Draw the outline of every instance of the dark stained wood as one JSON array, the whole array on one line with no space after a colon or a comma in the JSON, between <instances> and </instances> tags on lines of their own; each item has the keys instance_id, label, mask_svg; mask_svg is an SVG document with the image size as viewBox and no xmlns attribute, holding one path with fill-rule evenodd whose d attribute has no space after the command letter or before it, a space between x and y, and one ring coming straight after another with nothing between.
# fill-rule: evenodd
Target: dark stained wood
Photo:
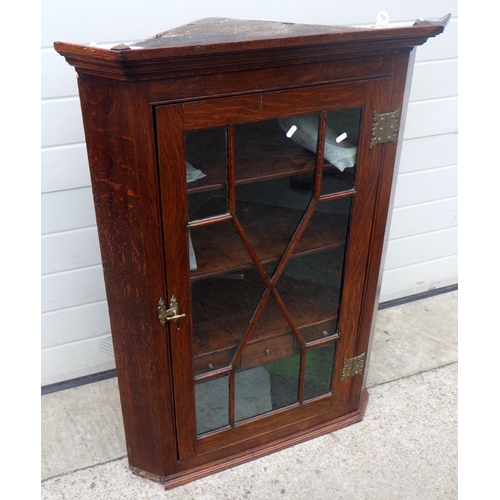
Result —
<instances>
[{"instance_id":1,"label":"dark stained wood","mask_svg":"<svg viewBox=\"0 0 500 500\"><path fill-rule=\"evenodd\" d=\"M183 104L185 112L184 121L187 130L196 130L207 128L206 124L210 123L212 127L224 126L229 123L245 123L271 119L293 115L306 114L331 109L346 107L346 102L350 102L348 107L357 107L365 102L369 91L370 81L362 80L348 84L320 85L276 92L262 93L246 96L229 97L218 100L194 101ZM294 101L294 107L290 109L290 101ZM241 114L241 109L245 109L245 113Z\"/></svg>"},{"instance_id":2,"label":"dark stained wood","mask_svg":"<svg viewBox=\"0 0 500 500\"><path fill-rule=\"evenodd\" d=\"M293 335L287 335L276 338L270 340L247 345L242 354L241 361L241 369L246 369L250 368L291 356L294 352L294 348L295 340Z\"/></svg>"},{"instance_id":3,"label":"dark stained wood","mask_svg":"<svg viewBox=\"0 0 500 500\"><path fill-rule=\"evenodd\" d=\"M360 353L365 351L371 353L371 341L373 337L375 327L376 313L378 309L380 290L383 268L389 235L389 229L399 164L399 157L401 153L402 140L396 145L392 143L386 145L384 158L380 170L379 191L377 195L377 201L370 255L369 269L367 273L365 302L373 304L373 308L365 308L360 319L360 334L356 351ZM415 49L411 53L399 54L401 72L396 73L394 83L394 90L392 94L391 109L402 108L400 138L403 133L409 97L409 88L411 84L415 55ZM353 381L354 391L359 393L365 386L369 363L369 355L366 361L367 368L363 377Z\"/></svg>"},{"instance_id":4,"label":"dark stained wood","mask_svg":"<svg viewBox=\"0 0 500 500\"><path fill-rule=\"evenodd\" d=\"M166 368L169 355L163 336L156 322L152 320L152 302L163 289L163 253L160 234L155 230L159 221L156 186L157 184L150 111L147 106L133 105L135 88L126 88L109 81L96 83L95 78L83 76L79 80L79 85L99 238L111 325L125 431L128 436L127 447L131 466L147 471L151 474L163 477L173 461L166 451L176 443L173 417L166 407L171 400L170 373ZM134 167L141 157L142 171L140 177ZM118 112L113 104L116 99L122 103ZM156 399L159 394L166 405L158 405ZM155 378L158 373L162 380Z\"/></svg>"},{"instance_id":5,"label":"dark stained wood","mask_svg":"<svg viewBox=\"0 0 500 500\"><path fill-rule=\"evenodd\" d=\"M406 104L413 60L411 49L443 31L447 19L398 28L368 29L217 19L200 20L129 46L119 46L111 50L57 42L53 46L77 70L115 354L129 464L133 472L172 487L357 422L362 418L368 398L364 385L366 373L340 382L343 360L370 350L381 272L400 144L385 143L370 149L373 112L388 112ZM289 406L236 423L234 397L228 401L229 426L196 436L195 382L226 374L231 395L235 393L235 372L292 356L301 355L298 402ZM243 124L310 112L323 113L317 158L299 146L254 160L253 153L241 156L237 129ZM363 111L353 186L340 183L337 192L321 196L320 179L326 110L357 107ZM245 212L236 197L235 186L315 171L316 178L308 208L297 210L250 202ZM226 126L228 169L222 164L207 165L207 177L188 186L185 178L186 132ZM347 234L347 249L342 258L342 290L290 276L283 271L300 256L314 257L344 248ZM304 401L305 360L308 348L335 343L332 393ZM188 217L188 198L227 185L230 190L224 207ZM180 317L162 327L156 314L160 296L168 304L173 295L178 300ZM317 208L333 199L352 201L349 219ZM199 268L190 272L188 244L191 233ZM268 263L276 263L275 274L269 276L263 266ZM324 171L334 167L325 162Z\"/></svg>"},{"instance_id":6,"label":"dark stained wood","mask_svg":"<svg viewBox=\"0 0 500 500\"><path fill-rule=\"evenodd\" d=\"M159 135L158 148L158 163L166 168L160 169L160 184L165 260L167 264L166 282L166 303L169 303L171 297L175 296L180 308L179 313L187 315L174 322L167 322L170 335L170 345L172 350L171 363L173 376L172 383L176 401L176 413L177 453L180 460L193 456L196 452L195 438L196 426L194 412L186 413L183 409L192 407L194 399L194 388L191 382L193 370L191 329L191 296L185 284L189 279L187 218L187 205L177 202L185 197L186 189L184 138L182 127L183 111L181 105L161 109L162 113L156 113L156 125L159 130L169 130L169 135Z\"/></svg>"}]
</instances>

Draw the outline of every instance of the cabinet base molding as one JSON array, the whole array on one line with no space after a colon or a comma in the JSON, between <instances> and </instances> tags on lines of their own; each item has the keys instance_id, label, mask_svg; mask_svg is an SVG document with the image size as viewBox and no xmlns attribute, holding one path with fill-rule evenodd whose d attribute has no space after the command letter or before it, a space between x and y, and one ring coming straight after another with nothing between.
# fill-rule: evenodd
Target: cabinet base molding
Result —
<instances>
[{"instance_id":1,"label":"cabinet base molding","mask_svg":"<svg viewBox=\"0 0 500 500\"><path fill-rule=\"evenodd\" d=\"M282 450L335 431L359 422L363 420L369 397L368 391L365 389L361 396L360 405L358 409L334 420L320 424L282 439L270 442L266 444L245 451L232 456L202 465L164 477L154 475L131 466L130 470L137 475L158 482L163 483L165 489L171 489L184 484L188 483L251 461Z\"/></svg>"}]
</instances>

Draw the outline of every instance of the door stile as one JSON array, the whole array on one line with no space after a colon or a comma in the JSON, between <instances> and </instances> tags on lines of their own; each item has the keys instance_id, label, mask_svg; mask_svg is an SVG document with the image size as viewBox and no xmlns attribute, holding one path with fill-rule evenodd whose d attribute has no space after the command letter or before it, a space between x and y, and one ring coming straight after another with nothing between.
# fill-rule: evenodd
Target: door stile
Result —
<instances>
[{"instance_id":1,"label":"door stile","mask_svg":"<svg viewBox=\"0 0 500 500\"><path fill-rule=\"evenodd\" d=\"M191 299L189 285L189 266L187 225L188 221L186 193L186 173L183 118L183 105L161 106L156 109L157 132L168 130L168 135L157 135L160 187L165 259L166 279L165 303L169 303L172 296L176 297L180 313L186 315L174 321L168 321L165 326L170 342L170 346L178 456L181 461L196 455L196 427L194 407L195 400L193 378L192 339Z\"/></svg>"}]
</instances>

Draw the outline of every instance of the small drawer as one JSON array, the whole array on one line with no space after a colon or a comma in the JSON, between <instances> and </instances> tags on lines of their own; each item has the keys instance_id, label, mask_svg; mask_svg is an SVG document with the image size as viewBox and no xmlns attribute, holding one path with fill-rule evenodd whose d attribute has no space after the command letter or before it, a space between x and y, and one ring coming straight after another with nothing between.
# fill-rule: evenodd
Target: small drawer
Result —
<instances>
[{"instance_id":1,"label":"small drawer","mask_svg":"<svg viewBox=\"0 0 500 500\"><path fill-rule=\"evenodd\" d=\"M242 354L241 361L241 369L246 369L264 364L294 355L295 337L290 334L288 335L246 346Z\"/></svg>"},{"instance_id":2,"label":"small drawer","mask_svg":"<svg viewBox=\"0 0 500 500\"><path fill-rule=\"evenodd\" d=\"M321 339L327 337L331 337L336 335L337 319L330 320L325 322L311 327L303 328L300 331L306 343Z\"/></svg>"},{"instance_id":3,"label":"small drawer","mask_svg":"<svg viewBox=\"0 0 500 500\"><path fill-rule=\"evenodd\" d=\"M194 366L195 374L199 374L212 371L213 370L228 366L231 360L234 353L234 349L228 349L217 352L214 352L206 354L200 355L194 357Z\"/></svg>"}]
</instances>

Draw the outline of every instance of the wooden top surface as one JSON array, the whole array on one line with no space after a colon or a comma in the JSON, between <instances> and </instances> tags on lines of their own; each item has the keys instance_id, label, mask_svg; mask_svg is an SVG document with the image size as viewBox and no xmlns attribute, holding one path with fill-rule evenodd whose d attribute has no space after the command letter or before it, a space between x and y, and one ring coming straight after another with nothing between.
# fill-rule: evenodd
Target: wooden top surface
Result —
<instances>
[{"instance_id":1,"label":"wooden top surface","mask_svg":"<svg viewBox=\"0 0 500 500\"><path fill-rule=\"evenodd\" d=\"M363 28L316 25L310 25L278 22L221 18L206 18L164 32L130 45L131 48L156 48L209 45L223 43L248 42L260 40L274 40L317 35L334 34L358 31Z\"/></svg>"},{"instance_id":2,"label":"wooden top surface","mask_svg":"<svg viewBox=\"0 0 500 500\"><path fill-rule=\"evenodd\" d=\"M337 26L314 25L221 18L207 18L175 28L134 43L105 48L56 41L53 46L71 64L78 67L80 71L94 71L99 67L101 72L130 74L130 72L137 74L145 70L145 64L175 64L178 60L183 66L188 60L190 65L207 66L207 58L224 56L232 59L228 64L239 63L240 54L249 59L262 58L262 55L251 56L250 53L259 54L268 53L270 61L281 57L289 58L292 50L297 49L311 54L316 52L366 54L381 51L397 50L401 48L410 49L441 33L449 20L449 15L437 21L417 21L412 26L379 28L373 27L366 28Z\"/></svg>"}]
</instances>

